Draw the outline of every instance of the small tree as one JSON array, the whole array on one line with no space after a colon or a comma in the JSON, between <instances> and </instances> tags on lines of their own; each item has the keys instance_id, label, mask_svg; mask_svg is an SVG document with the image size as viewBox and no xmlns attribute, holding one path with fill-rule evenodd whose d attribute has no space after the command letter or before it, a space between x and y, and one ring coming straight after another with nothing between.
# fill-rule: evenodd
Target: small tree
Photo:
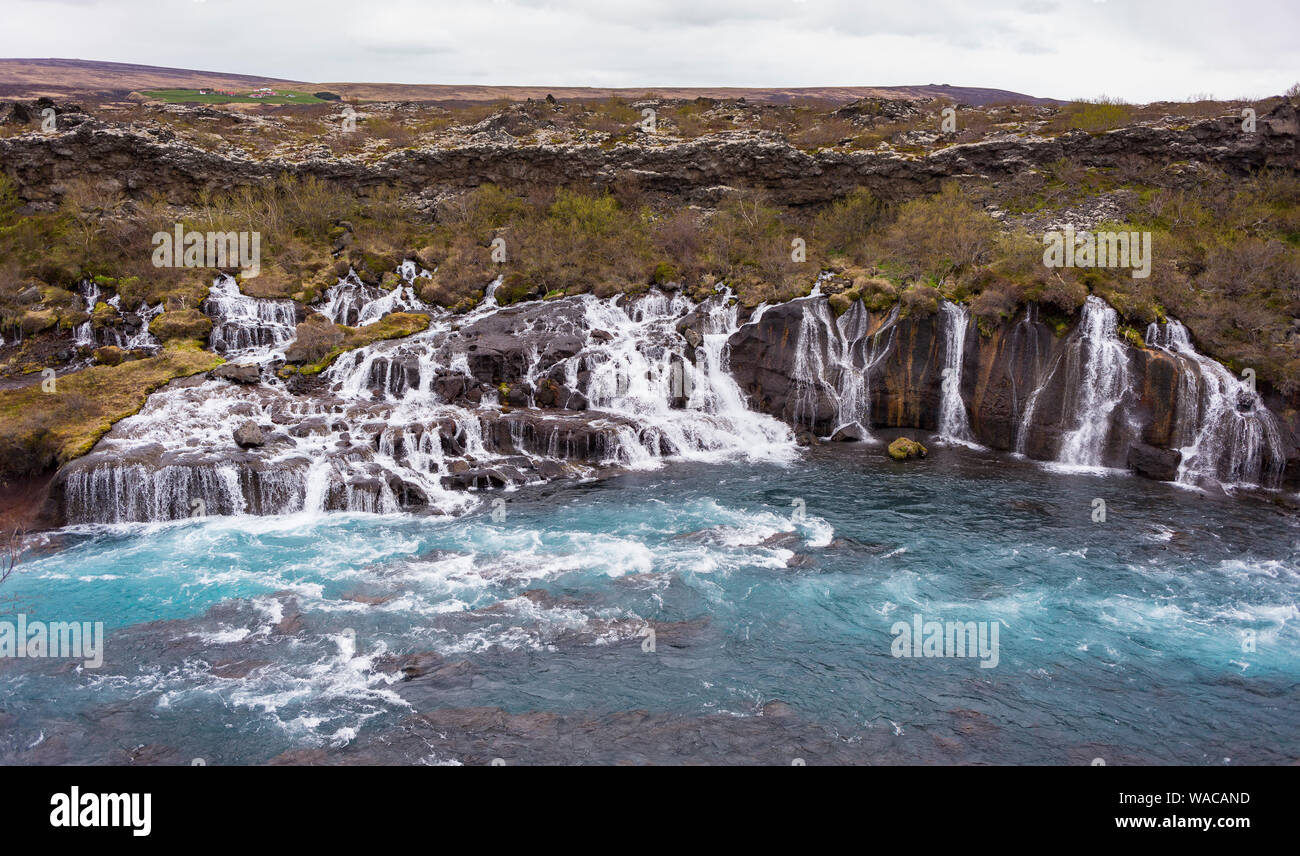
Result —
<instances>
[{"instance_id":1,"label":"small tree","mask_svg":"<svg viewBox=\"0 0 1300 856\"><path fill-rule=\"evenodd\" d=\"M23 537L25 533L22 529L14 529L10 533L4 552L0 559L0 584L2 584L10 577L21 558Z\"/></svg>"}]
</instances>

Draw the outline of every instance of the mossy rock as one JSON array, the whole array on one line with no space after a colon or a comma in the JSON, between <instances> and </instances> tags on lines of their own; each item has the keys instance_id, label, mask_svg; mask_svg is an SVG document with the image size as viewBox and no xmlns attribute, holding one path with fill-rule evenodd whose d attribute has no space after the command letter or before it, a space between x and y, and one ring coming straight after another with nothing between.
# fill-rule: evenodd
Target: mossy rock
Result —
<instances>
[{"instance_id":1,"label":"mossy rock","mask_svg":"<svg viewBox=\"0 0 1300 856\"><path fill-rule=\"evenodd\" d=\"M62 311L59 316L59 325L64 328L70 329L86 322L92 318L90 314L81 310Z\"/></svg>"},{"instance_id":2,"label":"mossy rock","mask_svg":"<svg viewBox=\"0 0 1300 856\"><path fill-rule=\"evenodd\" d=\"M368 252L359 253L358 263L353 266L358 276L362 281L375 285L379 284L384 274L394 271L401 261L396 254L390 255Z\"/></svg>"},{"instance_id":3,"label":"mossy rock","mask_svg":"<svg viewBox=\"0 0 1300 856\"><path fill-rule=\"evenodd\" d=\"M99 365L112 366L116 366L123 362L126 353L120 347L110 345L98 348L94 352L94 362Z\"/></svg>"},{"instance_id":4,"label":"mossy rock","mask_svg":"<svg viewBox=\"0 0 1300 856\"><path fill-rule=\"evenodd\" d=\"M852 305L860 299L860 295L855 289L850 289L836 294L832 294L829 298L829 305L833 312L837 317L842 315L850 309Z\"/></svg>"},{"instance_id":5,"label":"mossy rock","mask_svg":"<svg viewBox=\"0 0 1300 856\"><path fill-rule=\"evenodd\" d=\"M1121 325L1118 331L1122 337L1130 346L1143 351L1146 347L1145 336L1135 328L1128 325Z\"/></svg>"},{"instance_id":6,"label":"mossy rock","mask_svg":"<svg viewBox=\"0 0 1300 856\"><path fill-rule=\"evenodd\" d=\"M54 327L58 322L58 315L55 309L45 309L43 310L29 310L23 313L20 324L23 332L29 335L44 331Z\"/></svg>"},{"instance_id":7,"label":"mossy rock","mask_svg":"<svg viewBox=\"0 0 1300 856\"><path fill-rule=\"evenodd\" d=\"M905 437L900 437L889 443L888 452L891 458L900 461L915 457L920 458L926 457L928 453L926 447L919 442Z\"/></svg>"},{"instance_id":8,"label":"mossy rock","mask_svg":"<svg viewBox=\"0 0 1300 856\"><path fill-rule=\"evenodd\" d=\"M168 310L152 320L149 327L150 332L162 341L177 340L206 340L212 329L212 320L197 309Z\"/></svg>"},{"instance_id":9,"label":"mossy rock","mask_svg":"<svg viewBox=\"0 0 1300 856\"><path fill-rule=\"evenodd\" d=\"M525 300L535 295L537 291L535 284L525 275L518 273L513 273L506 276L494 294L499 305L506 306Z\"/></svg>"},{"instance_id":10,"label":"mossy rock","mask_svg":"<svg viewBox=\"0 0 1300 856\"><path fill-rule=\"evenodd\" d=\"M323 315L315 314L297 326L298 339L286 350L286 362L290 364L280 370L280 376L285 377L295 373L302 375L316 375L328 368L340 354L387 339L403 338L424 331L430 323L429 315L421 313L396 312L385 316L378 322L356 328L332 324Z\"/></svg>"},{"instance_id":11,"label":"mossy rock","mask_svg":"<svg viewBox=\"0 0 1300 856\"><path fill-rule=\"evenodd\" d=\"M57 394L44 393L40 384L0 391L0 475L33 474L88 453L114 423L139 411L149 394L173 379L208 371L224 361L193 342L169 342L157 355L140 360L126 360L115 366L97 365L58 377Z\"/></svg>"},{"instance_id":12,"label":"mossy rock","mask_svg":"<svg viewBox=\"0 0 1300 856\"><path fill-rule=\"evenodd\" d=\"M937 314L939 310L939 304L943 294L937 289L928 285L915 285L902 293L901 298L903 306L902 317L928 317Z\"/></svg>"},{"instance_id":13,"label":"mossy rock","mask_svg":"<svg viewBox=\"0 0 1300 856\"><path fill-rule=\"evenodd\" d=\"M876 277L856 277L851 290L858 293L867 309L874 312L881 312L891 308L898 302L898 289L894 284L885 279Z\"/></svg>"}]
</instances>

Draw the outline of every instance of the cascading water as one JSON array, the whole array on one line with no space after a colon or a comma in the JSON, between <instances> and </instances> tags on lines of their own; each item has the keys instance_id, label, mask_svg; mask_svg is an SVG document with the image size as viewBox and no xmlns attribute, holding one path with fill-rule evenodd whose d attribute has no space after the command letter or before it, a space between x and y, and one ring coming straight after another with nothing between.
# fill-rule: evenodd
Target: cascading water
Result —
<instances>
[{"instance_id":1,"label":"cascading water","mask_svg":"<svg viewBox=\"0 0 1300 856\"><path fill-rule=\"evenodd\" d=\"M1028 401L1016 440L1016 451L1024 455L1028 434L1037 427L1041 397L1060 371L1063 396L1061 404L1062 434L1054 460L1067 466L1094 469L1106 466L1108 445L1121 405L1130 385L1127 348L1117 335L1118 314L1100 298L1089 296L1082 308L1078 325L1055 362Z\"/></svg>"},{"instance_id":2,"label":"cascading water","mask_svg":"<svg viewBox=\"0 0 1300 856\"><path fill-rule=\"evenodd\" d=\"M1184 325L1170 318L1165 325L1150 324L1146 338L1148 346L1162 349L1176 357L1180 367L1171 444L1179 446L1182 454L1177 481L1192 485L1215 482L1227 485L1275 487L1286 463L1282 437L1276 418L1266 407L1250 383L1235 376L1219 363L1197 352Z\"/></svg>"},{"instance_id":3,"label":"cascading water","mask_svg":"<svg viewBox=\"0 0 1300 856\"><path fill-rule=\"evenodd\" d=\"M160 344L157 339L151 333L149 329L151 320L164 312L164 305L160 302L156 307L150 307L146 304L142 304L136 312L136 316L139 322L139 326L135 333L127 337L124 347L129 350L144 349L149 350L158 348Z\"/></svg>"},{"instance_id":4,"label":"cascading water","mask_svg":"<svg viewBox=\"0 0 1300 856\"><path fill-rule=\"evenodd\" d=\"M974 445L966 407L961 395L962 370L968 322L968 313L965 307L946 300L940 304L944 317L945 345L938 430L938 438L945 442Z\"/></svg>"},{"instance_id":5,"label":"cascading water","mask_svg":"<svg viewBox=\"0 0 1300 856\"><path fill-rule=\"evenodd\" d=\"M414 282L419 277L427 277L431 275L428 271L420 269L414 262L406 261L398 271L402 281L390 289L364 284L353 271L325 292L325 301L318 311L334 323L349 326L364 326L375 323L391 312L426 312L431 308L416 296Z\"/></svg>"},{"instance_id":6,"label":"cascading water","mask_svg":"<svg viewBox=\"0 0 1300 856\"><path fill-rule=\"evenodd\" d=\"M99 284L92 280L84 280L78 290L86 303L86 311L93 315L95 307L102 301L117 313L119 322L96 329L91 318L74 328L74 345L87 347L114 346L127 350L156 350L160 345L159 341L149 332L150 322L165 310L163 302L152 307L142 302L134 312L126 313L121 310L121 297L118 293L105 298Z\"/></svg>"},{"instance_id":7,"label":"cascading water","mask_svg":"<svg viewBox=\"0 0 1300 856\"><path fill-rule=\"evenodd\" d=\"M294 339L296 326L296 308L293 301L256 298L242 294L234 277L223 274L215 280L204 303L204 310L214 321L211 340L213 349L229 357L264 356L273 351L280 350Z\"/></svg>"},{"instance_id":8,"label":"cascading water","mask_svg":"<svg viewBox=\"0 0 1300 856\"><path fill-rule=\"evenodd\" d=\"M591 408L615 414L641 430L624 432L617 446L618 461L626 465L651 465L665 456L704 460L740 455L758 459L788 458L792 437L788 428L777 420L747 409L742 393L726 370L726 341L738 327L736 306L728 293L711 298L697 308L682 295L670 299L657 291L625 304L622 299L601 300L583 296L585 330L600 330L610 335L606 341L594 341L564 364L564 376L576 386L581 363L591 375L585 391ZM685 357L685 340L674 326L694 309L700 317L701 345L695 349L695 362Z\"/></svg>"},{"instance_id":9,"label":"cascading water","mask_svg":"<svg viewBox=\"0 0 1300 856\"><path fill-rule=\"evenodd\" d=\"M652 467L669 457L714 461L736 456L780 461L794 455L793 435L781 421L748 410L740 390L727 372L726 341L737 328L737 306L727 293L700 304L654 292L641 298L600 300L590 295L502 308L489 296L467 315L434 310L429 328L422 333L345 353L320 377L326 388L296 396L282 383L245 385L218 380L156 392L140 413L117 424L90 455L73 463L63 477L64 506L71 521L115 522L177 518L194 514L265 514L335 510L388 513L415 507L458 514L479 502L469 489L591 473L602 466ZM223 279L206 309L221 320L226 344L243 345L242 353L283 345L290 327L272 301L255 301ZM261 437L238 449L231 436L250 422ZM693 350L676 325L688 323L701 335Z\"/></svg>"},{"instance_id":10,"label":"cascading water","mask_svg":"<svg viewBox=\"0 0 1300 856\"><path fill-rule=\"evenodd\" d=\"M820 422L831 426L827 436L839 435L851 439L870 441L870 395L869 378L872 367L887 351L898 312L897 307L874 337L868 333L869 317L861 303L854 303L841 317L833 319L827 301L819 296L811 296L805 300L795 347L795 357L791 375L794 386L792 396L792 421L796 426L814 430ZM833 407L833 414L828 421L824 415L826 403ZM881 348L879 340L884 331L890 331L885 346Z\"/></svg>"},{"instance_id":11,"label":"cascading water","mask_svg":"<svg viewBox=\"0 0 1300 856\"><path fill-rule=\"evenodd\" d=\"M86 303L86 312L93 315L94 310L102 294L98 284L92 280L84 280L79 291ZM86 346L91 347L95 346L95 337L92 322L90 318L75 327L74 334L74 344L78 346Z\"/></svg>"}]
</instances>

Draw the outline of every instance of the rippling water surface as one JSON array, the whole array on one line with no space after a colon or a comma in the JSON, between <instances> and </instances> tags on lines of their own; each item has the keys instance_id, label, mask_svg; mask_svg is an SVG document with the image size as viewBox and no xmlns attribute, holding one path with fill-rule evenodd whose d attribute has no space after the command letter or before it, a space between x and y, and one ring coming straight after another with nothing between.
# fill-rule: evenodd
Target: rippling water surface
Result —
<instances>
[{"instance_id":1,"label":"rippling water surface","mask_svg":"<svg viewBox=\"0 0 1300 856\"><path fill-rule=\"evenodd\" d=\"M903 763L1287 763L1300 757L1300 532L1293 514L1262 500L1230 499L1124 476L1061 473L1002 456L941 449L924 461L894 464L874 445L814 449L794 465L680 463L600 481L484 494L476 511L464 517L347 515L224 518L61 531L32 553L2 591L1 619L104 621L107 632L105 664L95 671L63 660L0 660L0 760L12 763L258 763L280 761L424 763L555 762ZM928 620L998 622L999 664L986 669L974 658L894 658L890 627L917 614ZM1093 521L1097 497L1106 504L1105 522Z\"/></svg>"}]
</instances>

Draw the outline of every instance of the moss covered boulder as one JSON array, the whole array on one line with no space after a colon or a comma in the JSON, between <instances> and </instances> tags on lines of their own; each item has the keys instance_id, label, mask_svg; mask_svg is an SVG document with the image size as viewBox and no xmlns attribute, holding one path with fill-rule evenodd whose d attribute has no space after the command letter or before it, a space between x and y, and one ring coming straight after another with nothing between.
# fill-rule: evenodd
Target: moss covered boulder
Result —
<instances>
[{"instance_id":1,"label":"moss covered boulder","mask_svg":"<svg viewBox=\"0 0 1300 856\"><path fill-rule=\"evenodd\" d=\"M517 273L511 273L504 278L494 295L499 305L507 306L536 296L538 292L535 283L525 275Z\"/></svg>"},{"instance_id":2,"label":"moss covered boulder","mask_svg":"<svg viewBox=\"0 0 1300 856\"><path fill-rule=\"evenodd\" d=\"M110 345L95 349L93 356L94 362L99 365L114 366L121 364L125 358L125 352L120 347Z\"/></svg>"},{"instance_id":3,"label":"moss covered boulder","mask_svg":"<svg viewBox=\"0 0 1300 856\"><path fill-rule=\"evenodd\" d=\"M53 309L26 310L21 318L20 325L23 332L29 335L53 328L58 322L57 312Z\"/></svg>"},{"instance_id":4,"label":"moss covered boulder","mask_svg":"<svg viewBox=\"0 0 1300 856\"><path fill-rule=\"evenodd\" d=\"M911 458L925 458L929 451L920 442L904 437L899 437L890 443L888 447L888 453L893 459L902 461Z\"/></svg>"},{"instance_id":5,"label":"moss covered boulder","mask_svg":"<svg viewBox=\"0 0 1300 856\"><path fill-rule=\"evenodd\" d=\"M208 316L196 309L168 310L152 320L148 330L161 341L180 340L206 340L212 329L212 321Z\"/></svg>"}]
</instances>

